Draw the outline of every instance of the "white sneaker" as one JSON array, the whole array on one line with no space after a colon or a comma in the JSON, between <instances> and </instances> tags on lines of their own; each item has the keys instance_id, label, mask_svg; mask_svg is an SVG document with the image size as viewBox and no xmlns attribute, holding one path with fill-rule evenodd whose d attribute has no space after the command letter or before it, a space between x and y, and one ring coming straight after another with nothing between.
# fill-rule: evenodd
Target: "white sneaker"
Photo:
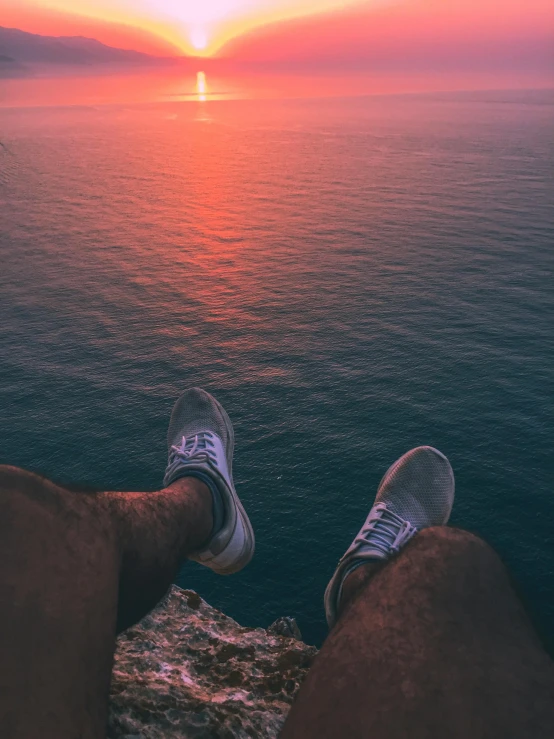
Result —
<instances>
[{"instance_id":1,"label":"white sneaker","mask_svg":"<svg viewBox=\"0 0 554 739\"><path fill-rule=\"evenodd\" d=\"M214 524L210 540L204 548L188 557L220 574L232 574L244 568L252 559L255 548L255 538L251 524L235 490L232 477L232 462L234 446L234 432L230 419L221 405L208 393L202 389L192 388L184 392L174 405L168 431L168 443L169 457L164 479L165 488L180 477L191 476L204 481L212 492Z\"/></svg>"},{"instance_id":2,"label":"white sneaker","mask_svg":"<svg viewBox=\"0 0 554 739\"><path fill-rule=\"evenodd\" d=\"M454 499L454 475L448 459L439 451L431 447L423 446L411 450L395 462L388 470L380 483L374 504L362 528L340 561L334 574L326 589L324 600L326 617L330 628L335 624L344 581L353 570L369 561L388 560L394 555L420 530L428 527L445 525L449 519Z\"/></svg>"}]
</instances>

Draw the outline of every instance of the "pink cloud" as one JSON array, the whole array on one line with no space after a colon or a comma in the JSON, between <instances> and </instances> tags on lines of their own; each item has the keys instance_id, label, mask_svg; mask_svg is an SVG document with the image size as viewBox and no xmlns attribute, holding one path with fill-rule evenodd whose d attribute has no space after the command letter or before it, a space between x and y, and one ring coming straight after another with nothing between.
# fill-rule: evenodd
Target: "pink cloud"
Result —
<instances>
[{"instance_id":1,"label":"pink cloud","mask_svg":"<svg viewBox=\"0 0 554 739\"><path fill-rule=\"evenodd\" d=\"M412 0L381 7L364 7L272 25L231 41L219 55L229 60L281 66L346 67L397 69L415 66L422 68L441 66L457 68L534 67L545 69L549 66L554 70L554 5L540 0L529 0L524 9L519 1L475 0L440 2L432 0Z\"/></svg>"}]
</instances>

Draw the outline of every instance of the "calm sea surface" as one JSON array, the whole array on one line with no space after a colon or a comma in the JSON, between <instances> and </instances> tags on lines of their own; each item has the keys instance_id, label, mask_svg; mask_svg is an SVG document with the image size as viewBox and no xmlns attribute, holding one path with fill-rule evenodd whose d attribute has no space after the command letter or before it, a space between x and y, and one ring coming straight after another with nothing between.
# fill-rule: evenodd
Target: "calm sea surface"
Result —
<instances>
[{"instance_id":1,"label":"calm sea surface","mask_svg":"<svg viewBox=\"0 0 554 739\"><path fill-rule=\"evenodd\" d=\"M140 490L160 487L166 460L165 433L174 398L186 386L201 385L222 400L235 424L237 439L235 473L238 489L256 529L258 547L254 562L240 575L223 579L188 563L178 580L245 624L266 626L280 615L295 615L307 641L320 642L325 633L321 596L336 562L365 518L381 475L400 454L419 444L435 445L449 456L457 478L457 497L451 522L481 534L498 549L546 632L554 619L554 505L551 420L554 416L552 318L554 114L553 95L482 94L457 98L383 97L289 100L223 100L45 107L12 105L0 109L0 161L1 461L37 470L59 480L105 488Z\"/></svg>"}]
</instances>

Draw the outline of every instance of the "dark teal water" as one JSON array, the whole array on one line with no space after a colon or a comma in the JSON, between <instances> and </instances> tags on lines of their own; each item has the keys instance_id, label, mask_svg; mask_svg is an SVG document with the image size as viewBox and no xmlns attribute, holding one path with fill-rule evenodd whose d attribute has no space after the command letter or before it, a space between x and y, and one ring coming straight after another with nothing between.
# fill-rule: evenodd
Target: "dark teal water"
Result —
<instances>
[{"instance_id":1,"label":"dark teal water","mask_svg":"<svg viewBox=\"0 0 554 739\"><path fill-rule=\"evenodd\" d=\"M191 563L178 579L245 624L267 625L279 615L296 615L306 640L320 642L325 633L321 595L337 561L365 517L382 473L400 454L417 444L434 444L450 457L458 481L453 523L483 535L501 553L546 634L554 617L554 563L552 295L554 110L552 94L526 98L510 94L459 99L368 98L336 100L186 103L139 106L4 108L0 118L0 215L2 350L0 461L40 471L56 479L105 488L152 490L161 484L166 457L165 432L173 400L182 388L198 384L216 394L236 424L236 485L255 526L259 548L252 564L237 577L219 578Z\"/></svg>"}]
</instances>

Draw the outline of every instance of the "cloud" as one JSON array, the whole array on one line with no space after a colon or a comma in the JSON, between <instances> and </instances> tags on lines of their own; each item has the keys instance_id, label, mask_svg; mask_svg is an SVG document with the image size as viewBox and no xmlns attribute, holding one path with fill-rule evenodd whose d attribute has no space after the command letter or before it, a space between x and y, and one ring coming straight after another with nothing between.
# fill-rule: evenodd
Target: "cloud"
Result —
<instances>
[{"instance_id":1,"label":"cloud","mask_svg":"<svg viewBox=\"0 0 554 739\"><path fill-rule=\"evenodd\" d=\"M217 11L228 17L222 26L212 28L213 38L206 36L206 55L218 48L217 56L222 63L282 69L333 70L349 69L379 71L514 69L537 69L554 71L554 3L550 0L455 0L374 0L363 2L327 0L212 0L206 5L205 13ZM137 13L144 12L151 0L138 5L130 0L110 0L113 16L112 21L52 9L48 3L68 4L69 0L15 0L0 0L0 24L47 35L87 35L113 46L161 55L181 55L183 47L193 53L203 45L205 29L187 30L185 10L193 8L192 2L167 0L158 3L157 16L145 17L131 14L131 4ZM187 34L202 39L202 43L191 44ZM97 12L101 13L105 0L98 0ZM181 19L169 17L171 7ZM126 19L129 23L113 22L115 17ZM233 7L236 17L230 18Z\"/></svg>"},{"instance_id":2,"label":"cloud","mask_svg":"<svg viewBox=\"0 0 554 739\"><path fill-rule=\"evenodd\" d=\"M176 56L182 53L177 47L158 35L142 28L128 24L111 22L96 18L90 18L81 15L23 3L14 4L10 1L0 0L0 25L19 29L32 33L50 36L85 36L96 39L108 45L129 50L136 50L155 55L166 56Z\"/></svg>"},{"instance_id":3,"label":"cloud","mask_svg":"<svg viewBox=\"0 0 554 739\"><path fill-rule=\"evenodd\" d=\"M543 0L529 0L523 9L520 0L481 0L437 2L433 0L407 0L392 5L376 7L366 6L271 25L234 39L221 50L219 56L230 61L287 68L292 67L382 69L392 70L445 67L470 69L535 67L544 69L553 63L554 19L554 5Z\"/></svg>"}]
</instances>

